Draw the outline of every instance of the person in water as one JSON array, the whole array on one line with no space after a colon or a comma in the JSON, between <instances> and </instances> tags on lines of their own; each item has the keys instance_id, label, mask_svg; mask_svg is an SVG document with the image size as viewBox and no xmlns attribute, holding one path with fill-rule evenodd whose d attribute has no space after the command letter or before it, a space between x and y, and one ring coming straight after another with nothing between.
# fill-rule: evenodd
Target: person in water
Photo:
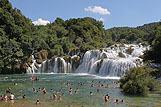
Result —
<instances>
[{"instance_id":1,"label":"person in water","mask_svg":"<svg viewBox=\"0 0 161 107\"><path fill-rule=\"evenodd\" d=\"M91 97L93 94L93 92L90 92Z\"/></svg>"},{"instance_id":2,"label":"person in water","mask_svg":"<svg viewBox=\"0 0 161 107\"><path fill-rule=\"evenodd\" d=\"M125 100L121 99L120 103L124 103L124 101Z\"/></svg>"},{"instance_id":3,"label":"person in water","mask_svg":"<svg viewBox=\"0 0 161 107\"><path fill-rule=\"evenodd\" d=\"M8 96L5 94L4 93L3 99L6 103L8 100Z\"/></svg>"},{"instance_id":4,"label":"person in water","mask_svg":"<svg viewBox=\"0 0 161 107\"><path fill-rule=\"evenodd\" d=\"M0 96L0 101L4 100L3 99L3 96L1 94Z\"/></svg>"},{"instance_id":5,"label":"person in water","mask_svg":"<svg viewBox=\"0 0 161 107\"><path fill-rule=\"evenodd\" d=\"M35 81L39 80L37 76L33 75L32 74L31 81Z\"/></svg>"},{"instance_id":6,"label":"person in water","mask_svg":"<svg viewBox=\"0 0 161 107\"><path fill-rule=\"evenodd\" d=\"M38 98L36 101L36 104L40 104L40 100Z\"/></svg>"},{"instance_id":7,"label":"person in water","mask_svg":"<svg viewBox=\"0 0 161 107\"><path fill-rule=\"evenodd\" d=\"M46 94L47 92L45 88L43 86L42 90L43 94Z\"/></svg>"},{"instance_id":8,"label":"person in water","mask_svg":"<svg viewBox=\"0 0 161 107\"><path fill-rule=\"evenodd\" d=\"M55 101L57 100L57 96L54 92L53 95L52 99Z\"/></svg>"},{"instance_id":9,"label":"person in water","mask_svg":"<svg viewBox=\"0 0 161 107\"><path fill-rule=\"evenodd\" d=\"M69 93L71 96L72 94L72 88L70 86Z\"/></svg>"},{"instance_id":10,"label":"person in water","mask_svg":"<svg viewBox=\"0 0 161 107\"><path fill-rule=\"evenodd\" d=\"M13 93L11 93L9 98L10 98L11 103L15 103L14 102L15 97Z\"/></svg>"},{"instance_id":11,"label":"person in water","mask_svg":"<svg viewBox=\"0 0 161 107\"><path fill-rule=\"evenodd\" d=\"M109 101L110 97L107 93L104 97L104 101L107 102Z\"/></svg>"},{"instance_id":12,"label":"person in water","mask_svg":"<svg viewBox=\"0 0 161 107\"><path fill-rule=\"evenodd\" d=\"M25 93L22 97L24 100L26 97Z\"/></svg>"},{"instance_id":13,"label":"person in water","mask_svg":"<svg viewBox=\"0 0 161 107\"><path fill-rule=\"evenodd\" d=\"M36 90L35 87L34 89L33 87L32 89L35 94Z\"/></svg>"},{"instance_id":14,"label":"person in water","mask_svg":"<svg viewBox=\"0 0 161 107\"><path fill-rule=\"evenodd\" d=\"M76 88L75 93L77 94L79 90L80 89Z\"/></svg>"},{"instance_id":15,"label":"person in water","mask_svg":"<svg viewBox=\"0 0 161 107\"><path fill-rule=\"evenodd\" d=\"M119 100L117 99L115 99L114 103L118 104L119 102Z\"/></svg>"},{"instance_id":16,"label":"person in water","mask_svg":"<svg viewBox=\"0 0 161 107\"><path fill-rule=\"evenodd\" d=\"M12 93L11 92L11 88L10 87L6 89L6 94Z\"/></svg>"},{"instance_id":17,"label":"person in water","mask_svg":"<svg viewBox=\"0 0 161 107\"><path fill-rule=\"evenodd\" d=\"M12 92L10 95L10 100L14 100L15 98L14 94Z\"/></svg>"}]
</instances>

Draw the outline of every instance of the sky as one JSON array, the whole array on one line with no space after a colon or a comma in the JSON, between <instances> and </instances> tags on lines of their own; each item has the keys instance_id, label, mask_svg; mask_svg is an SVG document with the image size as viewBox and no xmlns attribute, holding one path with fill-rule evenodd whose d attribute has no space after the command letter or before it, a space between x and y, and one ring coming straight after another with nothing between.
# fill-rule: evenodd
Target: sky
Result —
<instances>
[{"instance_id":1,"label":"sky","mask_svg":"<svg viewBox=\"0 0 161 107\"><path fill-rule=\"evenodd\" d=\"M13 7L20 9L23 14L27 17L31 19L35 25L39 25L40 24L44 25L50 22L52 22L58 17L59 17L65 20L72 18L92 17L98 20L99 20L103 21L105 28L119 27L123 27L127 26L132 27L140 26L144 24L159 21L161 20L161 0L8 0L12 3Z\"/></svg>"}]
</instances>

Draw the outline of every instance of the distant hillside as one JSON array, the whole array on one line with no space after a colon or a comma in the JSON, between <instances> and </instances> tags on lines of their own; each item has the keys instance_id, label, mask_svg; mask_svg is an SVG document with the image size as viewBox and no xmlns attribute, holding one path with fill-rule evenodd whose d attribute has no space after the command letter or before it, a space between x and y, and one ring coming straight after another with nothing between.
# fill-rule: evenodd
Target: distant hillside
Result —
<instances>
[{"instance_id":1,"label":"distant hillside","mask_svg":"<svg viewBox=\"0 0 161 107\"><path fill-rule=\"evenodd\" d=\"M136 28L128 27L116 27L109 29L106 30L106 33L107 35L112 37L112 41L118 42L129 43L137 43L141 42L147 44L152 44L152 43L155 39L156 38L156 34L155 34L158 29L158 27L160 27L161 26L160 22L153 22L155 23L146 24L142 26L134 27Z\"/></svg>"}]
</instances>

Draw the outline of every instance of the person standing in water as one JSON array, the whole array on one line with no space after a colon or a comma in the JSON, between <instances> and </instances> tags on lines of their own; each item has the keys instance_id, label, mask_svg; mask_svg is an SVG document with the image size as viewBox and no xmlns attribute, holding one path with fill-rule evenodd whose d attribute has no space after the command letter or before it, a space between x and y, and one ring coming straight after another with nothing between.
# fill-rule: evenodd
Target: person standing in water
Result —
<instances>
[{"instance_id":1,"label":"person standing in water","mask_svg":"<svg viewBox=\"0 0 161 107\"><path fill-rule=\"evenodd\" d=\"M72 88L70 86L69 93L71 96L73 92L72 93Z\"/></svg>"},{"instance_id":2,"label":"person standing in water","mask_svg":"<svg viewBox=\"0 0 161 107\"><path fill-rule=\"evenodd\" d=\"M110 97L107 93L104 97L104 101L107 102L109 101Z\"/></svg>"},{"instance_id":3,"label":"person standing in water","mask_svg":"<svg viewBox=\"0 0 161 107\"><path fill-rule=\"evenodd\" d=\"M36 101L36 105L39 104L40 104L40 100L38 98Z\"/></svg>"},{"instance_id":4,"label":"person standing in water","mask_svg":"<svg viewBox=\"0 0 161 107\"><path fill-rule=\"evenodd\" d=\"M15 97L13 93L10 94L10 99L11 103L15 103L14 102Z\"/></svg>"}]
</instances>

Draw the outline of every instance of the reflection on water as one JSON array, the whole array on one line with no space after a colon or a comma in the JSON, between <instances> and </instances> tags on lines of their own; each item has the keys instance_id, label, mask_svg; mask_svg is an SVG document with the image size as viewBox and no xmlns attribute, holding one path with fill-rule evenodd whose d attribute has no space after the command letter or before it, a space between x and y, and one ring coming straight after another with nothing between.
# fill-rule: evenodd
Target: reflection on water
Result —
<instances>
[{"instance_id":1,"label":"reflection on water","mask_svg":"<svg viewBox=\"0 0 161 107\"><path fill-rule=\"evenodd\" d=\"M92 75L88 75L82 74L84 75L72 74L37 74L37 75L39 79L38 81L31 82L30 78L31 76L32 75L28 75L24 74L25 75L0 75L0 95L4 94L6 89L9 87L11 88L17 100L22 99L22 96L25 94L27 101L31 102L31 103L35 104L35 101L38 99L42 102L47 104L51 106L54 105L54 107L107 107L112 107L119 106L117 107L139 106L143 106L150 107L160 102L161 98L160 96L152 95L148 97L128 97L123 95L118 87L119 85L115 79L119 79L118 78L114 78L108 79L97 77ZM60 101L55 101L51 99L53 93L58 93L62 95L61 96L62 100ZM104 101L104 97L107 93L110 97L110 99L106 104ZM42 92L38 90L43 88L44 87L45 88L47 92L46 94L42 94ZM124 102L122 103L114 103L117 98L120 102L123 98ZM35 91L32 90L35 89Z\"/></svg>"}]
</instances>

